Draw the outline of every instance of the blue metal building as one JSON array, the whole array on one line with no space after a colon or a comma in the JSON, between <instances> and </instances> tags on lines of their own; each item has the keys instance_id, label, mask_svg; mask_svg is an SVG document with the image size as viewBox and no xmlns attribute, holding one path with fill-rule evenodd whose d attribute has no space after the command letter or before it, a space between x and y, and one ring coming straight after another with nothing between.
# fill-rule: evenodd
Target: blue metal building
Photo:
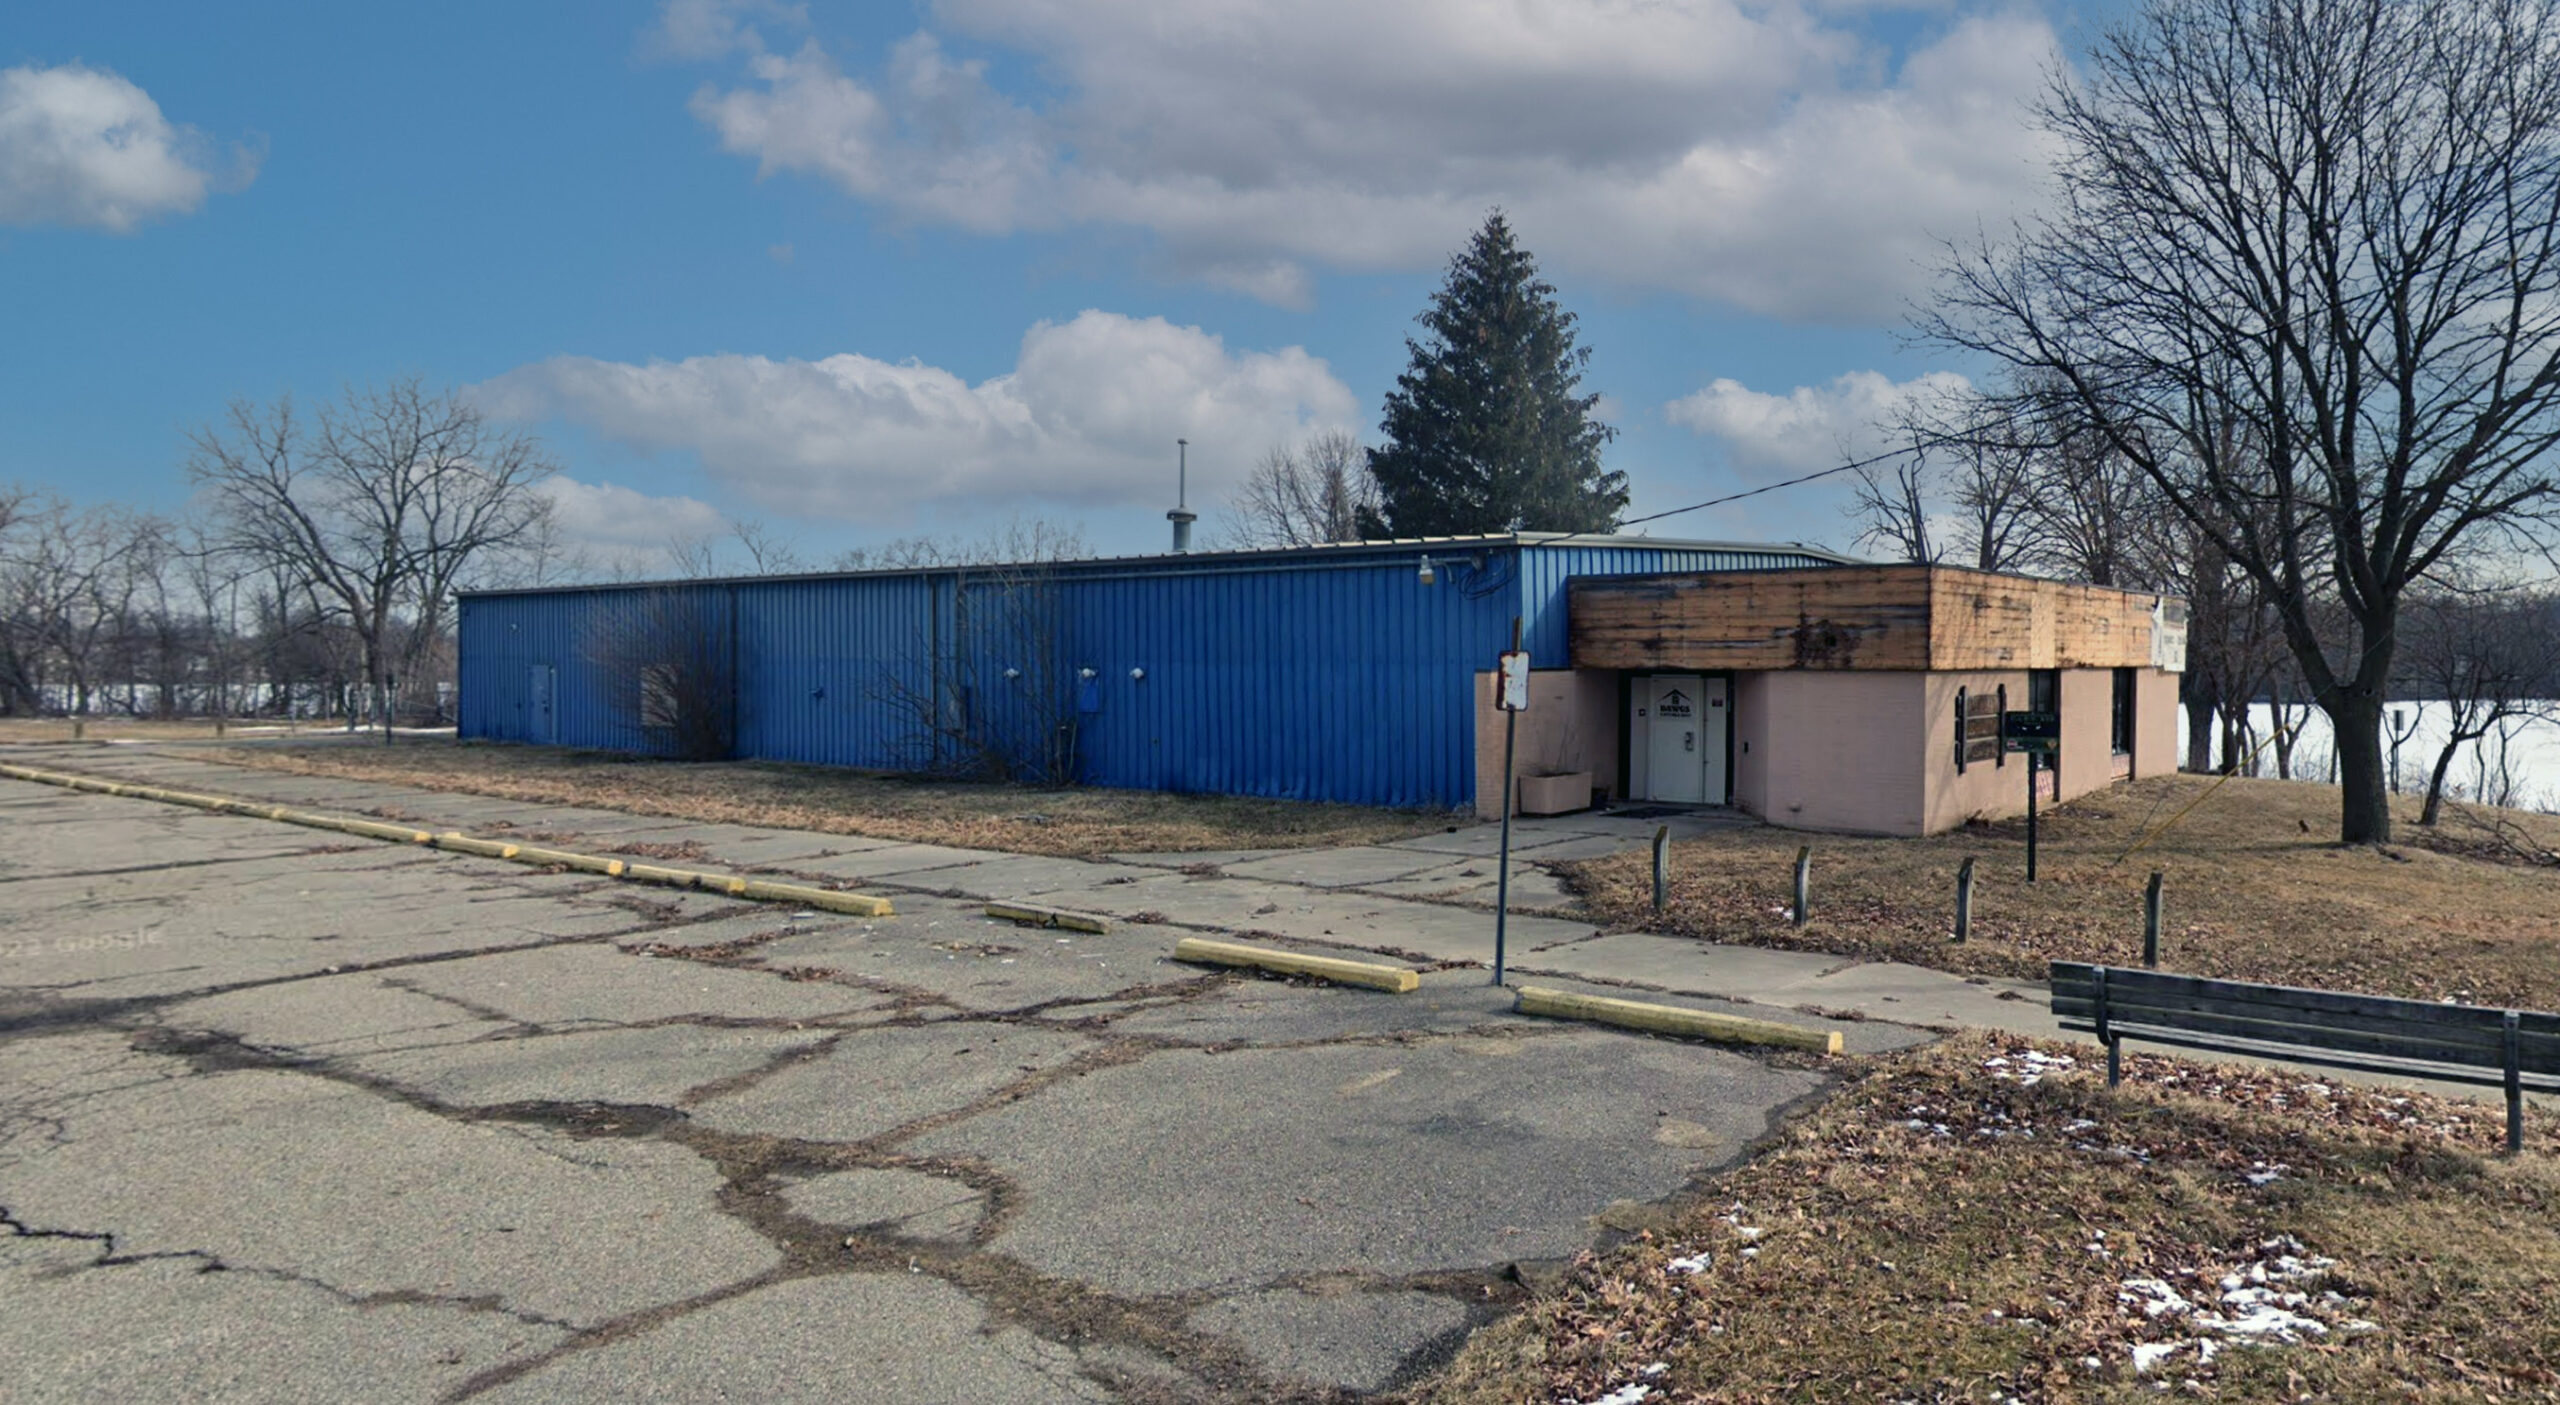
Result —
<instances>
[{"instance_id":1,"label":"blue metal building","mask_svg":"<svg viewBox=\"0 0 2560 1405\"><path fill-rule=\"evenodd\" d=\"M642 751L665 747L649 725L648 686L624 641L679 632L694 651L726 652L736 757L897 770L947 765L965 735L1031 744L1066 723L1072 780L1095 785L1398 806L1466 808L1477 800L1476 679L1509 644L1515 618L1537 669L1567 669L1566 580L1575 576L1774 569L1836 565L1845 559L1807 547L1525 533L1064 562L1037 568L986 566L472 593L461 599L459 731L464 738Z\"/></svg>"}]
</instances>

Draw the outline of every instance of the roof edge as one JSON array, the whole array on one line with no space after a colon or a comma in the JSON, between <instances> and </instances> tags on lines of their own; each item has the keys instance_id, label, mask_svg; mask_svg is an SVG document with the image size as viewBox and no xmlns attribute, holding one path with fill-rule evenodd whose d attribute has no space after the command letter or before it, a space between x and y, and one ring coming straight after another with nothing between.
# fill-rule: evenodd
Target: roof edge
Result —
<instances>
[{"instance_id":1,"label":"roof edge","mask_svg":"<svg viewBox=\"0 0 2560 1405\"><path fill-rule=\"evenodd\" d=\"M1079 558L1048 563L994 562L753 575L584 582L457 591L458 598L493 598L582 592L774 584L801 584L843 580L916 577L1046 563L1071 571L1153 567L1176 573L1186 562L1232 566L1259 561L1282 563L1494 546L1533 548L1564 546L1794 554L1841 565L1873 564L1800 543L1714 541L1603 534L1516 532L1365 540L1272 548L1251 548Z\"/></svg>"}]
</instances>

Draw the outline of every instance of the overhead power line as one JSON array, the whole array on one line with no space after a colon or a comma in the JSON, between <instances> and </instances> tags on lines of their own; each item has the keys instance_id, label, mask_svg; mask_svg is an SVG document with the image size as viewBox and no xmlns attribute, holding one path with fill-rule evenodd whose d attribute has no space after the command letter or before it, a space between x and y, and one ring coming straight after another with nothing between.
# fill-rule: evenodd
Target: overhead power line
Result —
<instances>
[{"instance_id":1,"label":"overhead power line","mask_svg":"<svg viewBox=\"0 0 2560 1405\"><path fill-rule=\"evenodd\" d=\"M1997 420L1991 424L1970 426L1915 436L1913 443L1868 457L1797 477L1714 498L1695 504L1621 521L1618 525L1623 528L1709 508L1875 465L1898 458L1952 445L1979 443L1986 431L1997 426Z\"/></svg>"},{"instance_id":2,"label":"overhead power line","mask_svg":"<svg viewBox=\"0 0 2560 1405\"><path fill-rule=\"evenodd\" d=\"M1862 459L1849 462L1802 476L1715 498L1691 505L1633 518L1623 519L1618 525L1623 528L1721 505L1870 466L1903 456L1921 452L1932 445L1915 444ZM1937 442L1947 442L1948 437L1940 436Z\"/></svg>"}]
</instances>

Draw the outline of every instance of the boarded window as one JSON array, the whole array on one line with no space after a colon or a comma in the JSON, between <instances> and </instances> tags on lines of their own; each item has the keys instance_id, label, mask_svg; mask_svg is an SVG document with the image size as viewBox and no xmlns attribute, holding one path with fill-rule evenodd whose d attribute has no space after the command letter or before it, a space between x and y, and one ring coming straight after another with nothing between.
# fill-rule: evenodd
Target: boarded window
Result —
<instances>
[{"instance_id":1,"label":"boarded window","mask_svg":"<svg viewBox=\"0 0 2560 1405\"><path fill-rule=\"evenodd\" d=\"M2001 757L2001 697L1995 693L1975 694L1960 688L1957 695L1957 768L1961 773L1972 764L1984 762L1999 764Z\"/></svg>"}]
</instances>

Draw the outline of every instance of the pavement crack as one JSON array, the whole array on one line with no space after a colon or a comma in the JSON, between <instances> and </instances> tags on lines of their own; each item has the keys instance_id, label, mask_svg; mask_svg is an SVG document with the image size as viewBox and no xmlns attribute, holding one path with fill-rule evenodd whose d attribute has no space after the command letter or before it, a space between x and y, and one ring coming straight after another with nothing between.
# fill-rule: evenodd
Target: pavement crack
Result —
<instances>
[{"instance_id":1,"label":"pavement crack","mask_svg":"<svg viewBox=\"0 0 2560 1405\"><path fill-rule=\"evenodd\" d=\"M836 1031L811 1044L786 1048L755 1067L735 1074L694 1085L680 1094L677 1100L679 1106L690 1107L712 1099L741 1092L794 1067L822 1060L832 1054L849 1035L851 1031Z\"/></svg>"},{"instance_id":2,"label":"pavement crack","mask_svg":"<svg viewBox=\"0 0 2560 1405\"><path fill-rule=\"evenodd\" d=\"M308 857L324 853L350 851L354 846L315 845L276 853L224 856L204 859L178 860L90 869L38 872L0 875L0 885L43 881L76 880L184 870L207 869L229 865L271 862L279 858Z\"/></svg>"},{"instance_id":3,"label":"pavement crack","mask_svg":"<svg viewBox=\"0 0 2560 1405\"><path fill-rule=\"evenodd\" d=\"M569 1338L548 1349L494 1365L466 1379L438 1398L445 1403L465 1401L516 1381L566 1357L634 1336L668 1322L800 1275L783 1270L774 1270L727 1284L682 1300L646 1308L582 1328L571 1328Z\"/></svg>"},{"instance_id":4,"label":"pavement crack","mask_svg":"<svg viewBox=\"0 0 2560 1405\"><path fill-rule=\"evenodd\" d=\"M158 1010L216 996L282 987L306 982L472 960L484 957L569 946L611 944L649 931L664 930L661 923L604 932L557 937L535 935L523 941L481 945L326 966L316 969L214 984L144 996L28 999L29 995L50 995L82 989L97 982L78 982L48 986L21 985L0 993L0 1043L65 1027L118 1026Z\"/></svg>"},{"instance_id":5,"label":"pavement crack","mask_svg":"<svg viewBox=\"0 0 2560 1405\"><path fill-rule=\"evenodd\" d=\"M1123 1038L1096 1044L1055 1065L1023 1075L958 1106L915 1119L869 1140L869 1145L884 1147L896 1146L1022 1100L1053 1086L1103 1069L1134 1063L1169 1047L1150 1039Z\"/></svg>"},{"instance_id":6,"label":"pavement crack","mask_svg":"<svg viewBox=\"0 0 2560 1405\"><path fill-rule=\"evenodd\" d=\"M10 1207L0 1204L0 1229L6 1229L13 1238L90 1244L96 1246L96 1253L86 1268L113 1267L156 1261L194 1260L206 1265L205 1271L221 1271L220 1260L203 1251L160 1251L133 1253L120 1248L118 1235L113 1232L38 1227L28 1224Z\"/></svg>"},{"instance_id":7,"label":"pavement crack","mask_svg":"<svg viewBox=\"0 0 2560 1405\"><path fill-rule=\"evenodd\" d=\"M354 1291L309 1274L272 1266L235 1264L210 1251L190 1249L135 1252L123 1248L117 1232L31 1226L8 1206L0 1206L0 1227L16 1239L54 1241L94 1246L92 1258L72 1271L118 1268L156 1262L191 1262L201 1274L221 1273L309 1287L357 1309L376 1309L391 1306L425 1306L504 1316L521 1323L575 1333L581 1329L576 1323L531 1311L509 1307L498 1294L456 1295L413 1289Z\"/></svg>"},{"instance_id":8,"label":"pavement crack","mask_svg":"<svg viewBox=\"0 0 2560 1405\"><path fill-rule=\"evenodd\" d=\"M507 1038L538 1036L552 1032L540 1025L524 1021L497 1007L434 989L415 981L387 976L380 980L380 985L458 1010L480 1021L497 1024L503 1027L486 1037Z\"/></svg>"}]
</instances>

